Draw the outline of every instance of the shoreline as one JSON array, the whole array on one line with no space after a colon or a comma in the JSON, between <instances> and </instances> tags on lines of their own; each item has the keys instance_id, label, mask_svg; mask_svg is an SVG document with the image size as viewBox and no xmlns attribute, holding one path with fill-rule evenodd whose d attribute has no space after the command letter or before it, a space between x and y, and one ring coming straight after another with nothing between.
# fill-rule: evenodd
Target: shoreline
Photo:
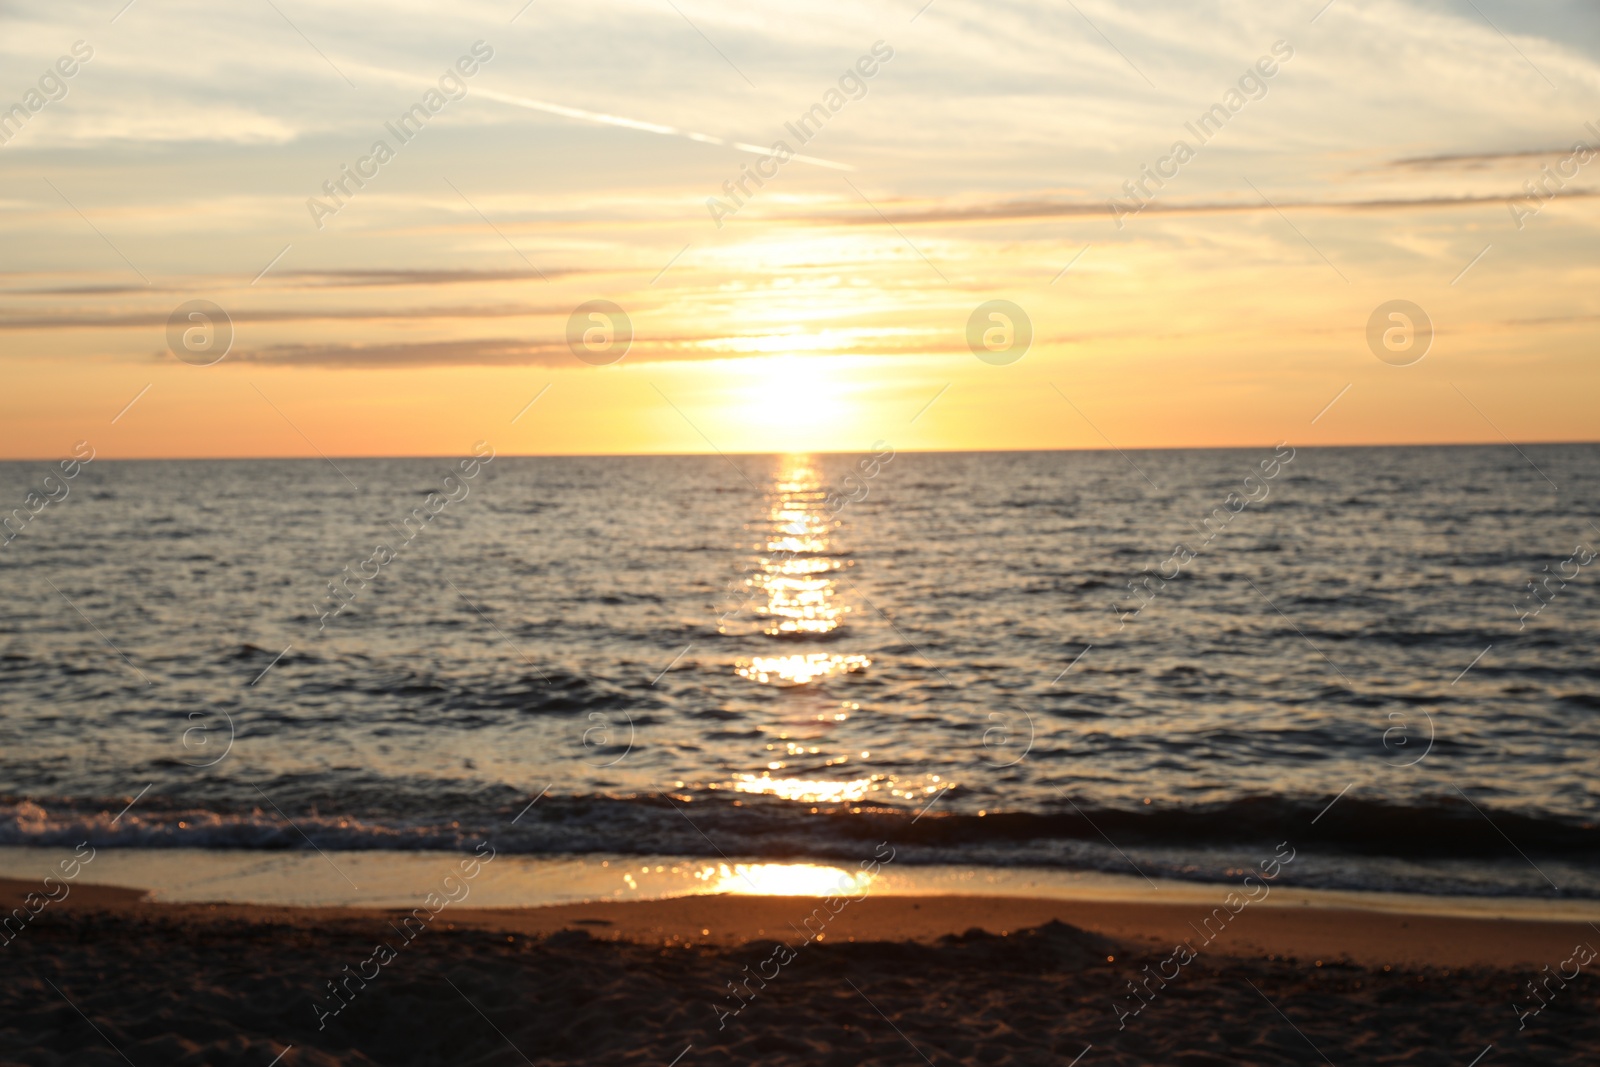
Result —
<instances>
[{"instance_id":1,"label":"shoreline","mask_svg":"<svg viewBox=\"0 0 1600 1067\"><path fill-rule=\"evenodd\" d=\"M709 1067L738 1064L903 1067L906 1063L1013 1065L1079 1062L1088 1067L1267 1065L1318 1062L1308 1043L1333 1062L1458 1067L1494 1048L1498 1062L1586 1065L1600 1036L1600 986L1588 972L1534 997L1525 987L1547 970L1591 962L1572 945L1600 943L1589 924L1410 916L1310 907L1247 907L1208 945L1189 927L1206 913L1190 905L961 896L865 896L810 924L822 898L726 895L504 909L443 905L423 923L396 909L151 902L139 890L77 883L63 900L44 906L0 951L0 1065L230 1064L323 1067L538 1064ZM7 909L39 883L3 880L0 901ZM1174 962L1172 946L1186 936L1198 951Z\"/></svg>"},{"instance_id":2,"label":"shoreline","mask_svg":"<svg viewBox=\"0 0 1600 1067\"><path fill-rule=\"evenodd\" d=\"M158 849L106 847L82 867L77 882L141 890L163 903L251 904L296 907L408 908L455 866L463 854L449 851L358 851ZM830 861L715 860L681 855L566 855L502 853L473 880L469 901L474 908L523 908L594 903L665 900L708 895L824 897L846 869ZM1234 883L1142 877L1077 869L896 864L883 866L871 881L871 897L992 897L1063 902L1186 905L1205 912L1235 887ZM1313 908L1414 916L1600 923L1600 900L1577 897L1458 895L1310 887L1280 884L1251 908ZM40 880L71 853L60 847L0 846L0 880Z\"/></svg>"},{"instance_id":3,"label":"shoreline","mask_svg":"<svg viewBox=\"0 0 1600 1067\"><path fill-rule=\"evenodd\" d=\"M1219 931L1203 924L1223 899L1220 890L1214 904L1032 898L1011 896L866 894L830 915L818 943L912 942L926 945L978 931L1000 937L1057 923L1124 944L1136 953L1157 956L1186 941L1204 953L1232 959L1302 959L1367 967L1426 968L1536 968L1568 954L1576 943L1600 942L1600 923L1436 915L1292 904L1257 904L1243 910ZM444 927L533 938L580 933L594 939L648 945L727 948L768 941L808 942L803 923L824 905L821 897L718 893L653 900L587 902L526 907L487 907L448 903L436 915ZM140 889L75 882L68 897L41 910L106 913L126 918L286 924L304 928L399 921L412 912L406 908L155 901ZM0 877L0 907L8 915L40 884Z\"/></svg>"}]
</instances>

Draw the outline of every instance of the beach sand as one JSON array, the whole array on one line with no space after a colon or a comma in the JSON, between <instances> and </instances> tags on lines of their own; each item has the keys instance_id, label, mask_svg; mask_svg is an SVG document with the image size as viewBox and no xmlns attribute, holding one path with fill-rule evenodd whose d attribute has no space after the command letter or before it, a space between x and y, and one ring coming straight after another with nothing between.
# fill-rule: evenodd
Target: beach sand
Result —
<instances>
[{"instance_id":1,"label":"beach sand","mask_svg":"<svg viewBox=\"0 0 1600 1067\"><path fill-rule=\"evenodd\" d=\"M1308 1064L1469 1064L1488 1049L1481 1063L1593 1064L1600 1035L1600 994L1589 965L1563 986L1552 979L1542 1011L1521 1021L1511 1005L1538 1006L1524 984L1600 937L1588 924L1434 917L1261 904L1246 907L1209 943L1197 931L1204 907L973 897L866 897L832 914L815 898L729 896L491 911L452 904L402 937L400 911L147 903L137 891L77 884L66 900L46 906L0 952L0 1064L270 1064L291 1045L281 1064L748 1064L1072 1064ZM331 1009L326 983L359 971L377 977L349 980L343 1009L318 1020L313 997ZM1178 974L1135 1000L1128 987L1146 968ZM6 911L39 885L0 881ZM1184 938L1199 951L1185 966L1165 962ZM370 962L380 941L394 950L382 967ZM824 935L806 944L805 918Z\"/></svg>"}]
</instances>

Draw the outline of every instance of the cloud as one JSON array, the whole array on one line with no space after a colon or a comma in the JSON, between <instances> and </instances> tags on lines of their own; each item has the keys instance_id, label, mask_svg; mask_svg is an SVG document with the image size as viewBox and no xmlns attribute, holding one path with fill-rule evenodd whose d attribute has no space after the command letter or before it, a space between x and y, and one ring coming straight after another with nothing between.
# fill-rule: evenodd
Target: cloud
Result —
<instances>
[{"instance_id":1,"label":"cloud","mask_svg":"<svg viewBox=\"0 0 1600 1067\"><path fill-rule=\"evenodd\" d=\"M442 366L516 366L583 367L562 339L547 340L503 337L418 342L354 343L298 343L273 345L229 353L228 362L285 367L317 367L333 369L385 369ZM636 340L624 363L696 362L769 358L775 353L769 335L702 334ZM809 358L877 356L888 357L966 352L964 340L944 334L916 335L874 330L852 337L828 349L814 349L803 353ZM1040 339L1040 345L1077 338ZM171 356L163 351L155 357L164 361Z\"/></svg>"},{"instance_id":2,"label":"cloud","mask_svg":"<svg viewBox=\"0 0 1600 1067\"><path fill-rule=\"evenodd\" d=\"M367 344L285 344L230 353L227 361L260 365L366 369L453 365L576 365L577 361L563 341L531 341L523 339L492 338L485 339ZM164 351L159 358L171 358Z\"/></svg>"},{"instance_id":3,"label":"cloud","mask_svg":"<svg viewBox=\"0 0 1600 1067\"><path fill-rule=\"evenodd\" d=\"M493 271L467 270L372 269L283 271L281 277L297 277L321 281L326 287L376 287L442 285L521 280L541 280L584 273L575 269L552 269L543 272L515 270Z\"/></svg>"},{"instance_id":4,"label":"cloud","mask_svg":"<svg viewBox=\"0 0 1600 1067\"><path fill-rule=\"evenodd\" d=\"M890 208L871 214L785 216L782 221L852 226L878 226L885 220L897 224L934 224L1002 221L1062 217L1103 217L1111 214L1105 201L1087 202L1029 199L982 206L937 206L896 211ZM1445 208L1504 202L1527 197L1523 190L1501 195L1432 196L1416 198L1382 198L1350 201L1280 200L1271 205L1249 201L1180 203L1157 201L1146 204L1143 213L1171 215L1214 215L1265 212L1280 209L1351 211L1385 211ZM1600 194L1596 191L1580 190L1555 194L1560 198L1589 198Z\"/></svg>"},{"instance_id":5,"label":"cloud","mask_svg":"<svg viewBox=\"0 0 1600 1067\"><path fill-rule=\"evenodd\" d=\"M28 295L122 295L134 293L169 292L178 291L175 287L148 285L95 285L16 289L7 292Z\"/></svg>"},{"instance_id":6,"label":"cloud","mask_svg":"<svg viewBox=\"0 0 1600 1067\"><path fill-rule=\"evenodd\" d=\"M1570 147L1561 148L1436 155L1406 158L1391 161L1387 166L1399 169L1483 169L1494 163L1567 156L1573 151Z\"/></svg>"},{"instance_id":7,"label":"cloud","mask_svg":"<svg viewBox=\"0 0 1600 1067\"><path fill-rule=\"evenodd\" d=\"M542 272L527 270L415 269L354 269L278 271L266 280L262 288L285 289L424 287L532 280L542 281L597 272L582 268L552 268ZM99 296L188 291L184 286L93 284L77 286L69 285L7 290L15 294L60 296ZM440 309L436 314L446 316L462 313L462 309ZM302 279L312 284L295 286L284 284L290 279ZM426 317L426 312L404 312L408 317ZM357 312L348 317L361 317L369 313ZM326 317L306 312L305 317ZM373 312L370 317L383 317L383 313ZM538 314L541 310L528 310L528 314ZM485 314L497 313L486 309Z\"/></svg>"},{"instance_id":8,"label":"cloud","mask_svg":"<svg viewBox=\"0 0 1600 1067\"><path fill-rule=\"evenodd\" d=\"M236 324L331 320L373 322L397 320L459 320L567 315L572 309L566 305L497 305L452 307L379 309L357 308L340 309L296 308L230 311L229 318ZM163 327L168 322L169 310L94 316L76 312L0 318L0 330L28 330Z\"/></svg>"},{"instance_id":9,"label":"cloud","mask_svg":"<svg viewBox=\"0 0 1600 1067\"><path fill-rule=\"evenodd\" d=\"M731 148L737 151L764 156L774 156L773 148L760 146L652 122L630 119L615 115L590 111L480 88L476 94L483 98L519 107L600 125L606 125L670 136L678 136L696 142ZM842 171L854 171L853 166L819 157L790 152L794 161Z\"/></svg>"}]
</instances>

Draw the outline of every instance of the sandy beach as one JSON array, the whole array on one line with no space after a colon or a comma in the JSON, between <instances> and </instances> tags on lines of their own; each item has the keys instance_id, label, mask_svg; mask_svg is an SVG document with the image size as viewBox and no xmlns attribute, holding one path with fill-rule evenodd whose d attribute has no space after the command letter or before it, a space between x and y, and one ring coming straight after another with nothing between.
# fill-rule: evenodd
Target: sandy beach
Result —
<instances>
[{"instance_id":1,"label":"sandy beach","mask_svg":"<svg viewBox=\"0 0 1600 1067\"><path fill-rule=\"evenodd\" d=\"M723 896L525 909L443 908L425 924L398 911L148 903L135 891L79 884L66 900L43 907L7 944L0 993L0 1064L271 1064L517 1064L740 1064L1073 1063L1137 1064L1474 1063L1590 1064L1600 1022L1592 977L1547 980L1544 1007L1520 1019L1512 1003L1539 1008L1526 982L1572 968L1574 946L1600 940L1588 924L1466 919L1299 907L1248 908L1209 943L1195 932L1205 913L1193 907L975 897L866 898L815 919L821 901L812 898ZM8 911L38 884L2 882ZM1180 967L1166 962L1185 939L1198 951Z\"/></svg>"}]
</instances>

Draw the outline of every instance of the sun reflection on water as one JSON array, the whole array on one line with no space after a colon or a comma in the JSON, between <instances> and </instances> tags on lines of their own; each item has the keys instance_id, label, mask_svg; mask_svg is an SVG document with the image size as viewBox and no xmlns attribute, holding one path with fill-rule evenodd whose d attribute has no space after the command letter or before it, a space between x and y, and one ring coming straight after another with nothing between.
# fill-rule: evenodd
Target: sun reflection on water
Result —
<instances>
[{"instance_id":1,"label":"sun reflection on water","mask_svg":"<svg viewBox=\"0 0 1600 1067\"><path fill-rule=\"evenodd\" d=\"M777 796L782 799L813 804L855 803L865 799L872 789L875 778L871 777L848 780L801 779L797 778L774 779L767 775L740 774L735 776L734 787L739 792Z\"/></svg>"},{"instance_id":2,"label":"sun reflection on water","mask_svg":"<svg viewBox=\"0 0 1600 1067\"><path fill-rule=\"evenodd\" d=\"M797 691L784 695L777 710L783 721L770 737L765 765L753 772L732 774L725 787L739 793L810 806L815 814L824 809L859 813L876 795L914 803L944 787L935 773L904 781L892 772L872 774L870 768L852 766L853 775L836 777L847 762L870 759L870 746L852 745L848 751L827 743L832 728L860 710L860 703L828 699L826 682L868 670L874 661L866 655L831 651L791 651L797 642L841 637L848 608L836 603L837 585L833 575L851 564L836 554L832 534L841 524L839 506L825 489L820 472L807 456L785 458L775 477L762 524L764 549L748 585L766 601L756 609L763 620L761 640L785 642L784 654L747 656L733 661L735 674L760 685Z\"/></svg>"},{"instance_id":3,"label":"sun reflection on water","mask_svg":"<svg viewBox=\"0 0 1600 1067\"><path fill-rule=\"evenodd\" d=\"M836 673L849 673L865 669L872 661L866 656L822 653L776 657L754 657L748 661L739 661L735 667L736 674L764 684L804 685L818 678L825 678Z\"/></svg>"},{"instance_id":4,"label":"sun reflection on water","mask_svg":"<svg viewBox=\"0 0 1600 1067\"><path fill-rule=\"evenodd\" d=\"M794 457L777 479L768 514L769 531L755 584L767 597L759 613L771 621L764 631L771 636L821 635L833 632L843 624L848 608L835 605L836 583L828 575L840 565L825 555L832 549L829 535L835 521L826 508L826 497L818 471L806 457Z\"/></svg>"},{"instance_id":5,"label":"sun reflection on water","mask_svg":"<svg viewBox=\"0 0 1600 1067\"><path fill-rule=\"evenodd\" d=\"M863 871L850 872L837 867L805 863L720 863L707 865L693 877L705 884L705 892L712 893L822 897L832 895L846 895L863 891L871 884L872 876Z\"/></svg>"}]
</instances>

